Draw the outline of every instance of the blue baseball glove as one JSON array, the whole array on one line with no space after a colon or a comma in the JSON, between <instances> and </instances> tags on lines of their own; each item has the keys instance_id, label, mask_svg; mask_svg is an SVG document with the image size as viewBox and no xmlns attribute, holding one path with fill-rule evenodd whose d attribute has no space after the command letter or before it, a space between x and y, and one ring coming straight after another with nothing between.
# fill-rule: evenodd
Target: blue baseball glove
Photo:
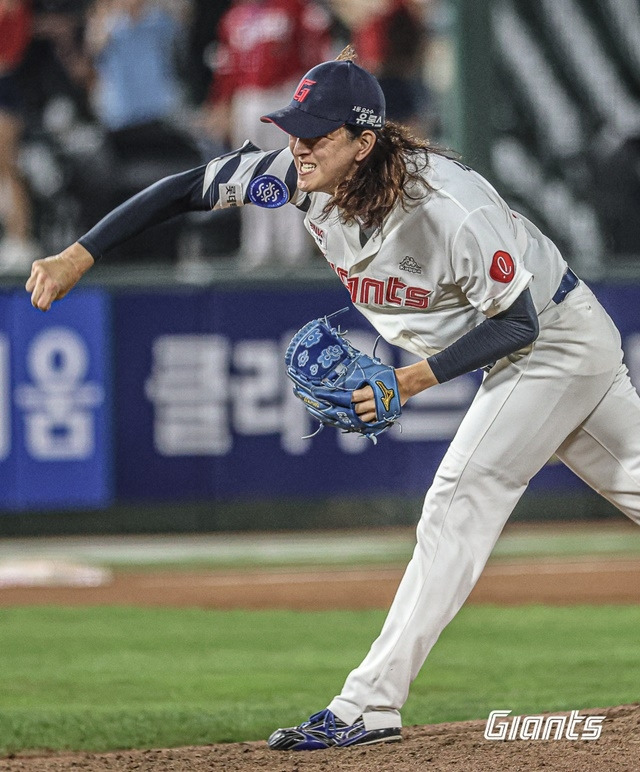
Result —
<instances>
[{"instance_id":1,"label":"blue baseball glove","mask_svg":"<svg viewBox=\"0 0 640 772\"><path fill-rule=\"evenodd\" d=\"M310 414L320 422L319 430L325 425L333 426L347 432L357 432L376 443L377 436L389 428L401 414L398 385L394 369L384 364L374 356L369 356L355 349L340 330L331 326L326 316L309 322L297 332L289 344L285 357L287 373L294 383L293 391L304 403ZM352 392L369 384L373 390L376 408L377 421L369 423L363 422L355 411L355 406L351 401Z\"/></svg>"}]
</instances>

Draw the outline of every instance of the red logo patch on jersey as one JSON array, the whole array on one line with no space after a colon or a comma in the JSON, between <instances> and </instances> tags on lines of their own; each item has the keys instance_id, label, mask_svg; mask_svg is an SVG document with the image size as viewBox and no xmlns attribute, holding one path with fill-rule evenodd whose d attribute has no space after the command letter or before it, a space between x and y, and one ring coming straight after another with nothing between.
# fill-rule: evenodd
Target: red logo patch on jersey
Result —
<instances>
[{"instance_id":1,"label":"red logo patch on jersey","mask_svg":"<svg viewBox=\"0 0 640 772\"><path fill-rule=\"evenodd\" d=\"M515 264L512 257L508 252L500 250L494 254L489 273L492 279L501 283L507 283L511 282L515 275Z\"/></svg>"},{"instance_id":2,"label":"red logo patch on jersey","mask_svg":"<svg viewBox=\"0 0 640 772\"><path fill-rule=\"evenodd\" d=\"M296 90L293 96L293 100L302 103L307 97L310 91L312 86L317 82L306 78L303 78Z\"/></svg>"}]
</instances>

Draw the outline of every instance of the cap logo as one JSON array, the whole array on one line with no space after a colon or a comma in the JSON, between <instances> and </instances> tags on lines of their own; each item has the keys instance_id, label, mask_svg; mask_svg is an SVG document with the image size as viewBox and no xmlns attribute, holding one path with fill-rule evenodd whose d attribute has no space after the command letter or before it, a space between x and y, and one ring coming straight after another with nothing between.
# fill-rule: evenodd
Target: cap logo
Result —
<instances>
[{"instance_id":1,"label":"cap logo","mask_svg":"<svg viewBox=\"0 0 640 772\"><path fill-rule=\"evenodd\" d=\"M312 86L315 85L316 81L305 78L303 78L296 90L293 96L293 100L302 103L306 99L310 92Z\"/></svg>"}]
</instances>

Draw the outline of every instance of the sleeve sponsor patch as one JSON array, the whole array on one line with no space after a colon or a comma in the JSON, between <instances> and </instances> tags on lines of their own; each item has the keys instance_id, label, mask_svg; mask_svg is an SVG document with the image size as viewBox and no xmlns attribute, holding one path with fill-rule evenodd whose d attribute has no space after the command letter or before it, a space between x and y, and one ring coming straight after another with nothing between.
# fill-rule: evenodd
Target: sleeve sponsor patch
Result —
<instances>
[{"instance_id":1,"label":"sleeve sponsor patch","mask_svg":"<svg viewBox=\"0 0 640 772\"><path fill-rule=\"evenodd\" d=\"M515 275L515 264L513 259L509 253L500 249L493 256L489 273L492 279L501 283L510 283L513 279Z\"/></svg>"},{"instance_id":2,"label":"sleeve sponsor patch","mask_svg":"<svg viewBox=\"0 0 640 772\"><path fill-rule=\"evenodd\" d=\"M251 181L248 191L248 199L256 205L267 208L277 208L284 205L289 199L289 190L283 181L272 175L265 174L257 177Z\"/></svg>"},{"instance_id":3,"label":"sleeve sponsor patch","mask_svg":"<svg viewBox=\"0 0 640 772\"><path fill-rule=\"evenodd\" d=\"M223 183L219 185L219 200L221 208L231 208L241 206L243 202L243 188L241 183Z\"/></svg>"}]
</instances>

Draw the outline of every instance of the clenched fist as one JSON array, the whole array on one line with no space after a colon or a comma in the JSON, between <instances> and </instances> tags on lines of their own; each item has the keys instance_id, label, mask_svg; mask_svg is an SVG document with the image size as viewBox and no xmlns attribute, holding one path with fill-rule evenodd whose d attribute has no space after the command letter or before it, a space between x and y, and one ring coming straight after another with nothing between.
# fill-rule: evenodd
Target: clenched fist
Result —
<instances>
[{"instance_id":1,"label":"clenched fist","mask_svg":"<svg viewBox=\"0 0 640 772\"><path fill-rule=\"evenodd\" d=\"M30 276L25 286L26 290L31 293L31 302L34 307L47 312L54 301L62 298L71 290L87 270L94 264L94 260L90 253L79 243L75 243L57 255L38 260L33 263Z\"/></svg>"}]
</instances>

